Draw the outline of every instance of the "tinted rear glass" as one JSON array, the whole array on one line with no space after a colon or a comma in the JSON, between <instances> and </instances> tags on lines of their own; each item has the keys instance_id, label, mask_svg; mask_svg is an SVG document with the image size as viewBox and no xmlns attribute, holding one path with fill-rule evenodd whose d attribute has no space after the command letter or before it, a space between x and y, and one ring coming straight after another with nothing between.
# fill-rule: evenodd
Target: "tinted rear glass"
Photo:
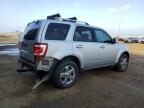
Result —
<instances>
[{"instance_id":1,"label":"tinted rear glass","mask_svg":"<svg viewBox=\"0 0 144 108\"><path fill-rule=\"evenodd\" d=\"M47 29L45 37L46 40L65 40L67 35L70 28L70 25L66 24L52 23L50 23Z\"/></svg>"},{"instance_id":2,"label":"tinted rear glass","mask_svg":"<svg viewBox=\"0 0 144 108\"><path fill-rule=\"evenodd\" d=\"M23 34L24 34L24 39L29 40L35 40L37 34L40 26L40 22L36 23L38 22L36 22L32 23L28 24L28 25L25 30Z\"/></svg>"}]
</instances>

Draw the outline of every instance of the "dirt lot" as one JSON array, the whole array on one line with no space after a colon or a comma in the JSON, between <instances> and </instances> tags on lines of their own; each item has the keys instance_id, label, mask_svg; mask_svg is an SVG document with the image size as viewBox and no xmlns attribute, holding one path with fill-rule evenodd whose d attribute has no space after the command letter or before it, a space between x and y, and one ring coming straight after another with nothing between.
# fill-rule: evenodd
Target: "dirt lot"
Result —
<instances>
[{"instance_id":1,"label":"dirt lot","mask_svg":"<svg viewBox=\"0 0 144 108\"><path fill-rule=\"evenodd\" d=\"M49 82L46 83L40 86L38 89L34 90L31 89L35 81L36 76L32 75L21 75L16 72L16 57L0 56L0 108L81 108L136 108L144 108L144 44L131 44L129 45L131 52L131 58L129 67L127 72L123 73L116 72L112 70L107 68L94 70L87 72L81 73L79 79L74 87L65 90L61 90L55 87Z\"/></svg>"}]
</instances>

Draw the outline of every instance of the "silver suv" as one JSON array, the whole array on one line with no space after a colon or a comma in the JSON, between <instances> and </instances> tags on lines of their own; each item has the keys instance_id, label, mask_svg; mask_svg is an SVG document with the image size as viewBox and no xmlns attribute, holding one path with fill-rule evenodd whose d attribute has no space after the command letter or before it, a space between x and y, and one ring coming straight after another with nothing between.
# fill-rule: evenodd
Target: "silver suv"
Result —
<instances>
[{"instance_id":1,"label":"silver suv","mask_svg":"<svg viewBox=\"0 0 144 108\"><path fill-rule=\"evenodd\" d=\"M51 78L55 85L60 88L67 88L72 86L76 81L80 71L98 68L112 66L118 71L122 72L126 71L128 66L129 60L129 52L127 46L116 42L116 40L111 38L107 32L101 28L91 26L87 23L78 21L75 17L66 19L61 18L59 14L55 14L57 15L48 16L47 19L39 20L34 21L28 24L25 30L22 34L23 39L20 43L20 51L19 64L21 64L21 68L17 72L35 71L39 77L40 76L42 80L46 75L49 76L47 79Z\"/></svg>"}]
</instances>

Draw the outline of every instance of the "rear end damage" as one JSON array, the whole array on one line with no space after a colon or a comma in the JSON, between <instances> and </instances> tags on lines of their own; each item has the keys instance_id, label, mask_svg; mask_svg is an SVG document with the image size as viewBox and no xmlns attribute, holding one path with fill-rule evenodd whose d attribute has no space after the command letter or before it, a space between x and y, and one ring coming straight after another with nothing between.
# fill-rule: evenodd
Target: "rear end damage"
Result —
<instances>
[{"instance_id":1,"label":"rear end damage","mask_svg":"<svg viewBox=\"0 0 144 108\"><path fill-rule=\"evenodd\" d=\"M36 83L32 88L32 89L36 89L39 85L46 81L50 79L52 75L58 61L59 60L57 60L53 58L44 58L46 59L38 60L37 65L33 64L33 65L28 62L25 61L21 59L18 60L19 68L18 67L17 72L21 73L30 72L35 73L38 77L38 79Z\"/></svg>"},{"instance_id":2,"label":"rear end damage","mask_svg":"<svg viewBox=\"0 0 144 108\"><path fill-rule=\"evenodd\" d=\"M37 74L40 79L39 80L33 88L35 89L38 85L47 80L51 77L53 70L57 61L56 59L50 57L46 57L46 53L48 53L48 44L46 43L42 43L40 42L40 38L42 33L40 32L44 25L41 24L41 21L35 21L33 22L28 24L25 30L22 35L23 39L20 46L20 55L18 61L18 66L17 72L21 73L28 72L32 72L36 74Z\"/></svg>"}]
</instances>

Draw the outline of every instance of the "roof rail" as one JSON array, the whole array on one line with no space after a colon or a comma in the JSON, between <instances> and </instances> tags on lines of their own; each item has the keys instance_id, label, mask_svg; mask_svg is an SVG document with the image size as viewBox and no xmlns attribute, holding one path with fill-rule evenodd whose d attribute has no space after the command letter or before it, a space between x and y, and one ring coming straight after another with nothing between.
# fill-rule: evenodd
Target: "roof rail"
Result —
<instances>
[{"instance_id":1,"label":"roof rail","mask_svg":"<svg viewBox=\"0 0 144 108\"><path fill-rule=\"evenodd\" d=\"M89 25L89 23L81 21L76 21L79 23L80 23L84 24Z\"/></svg>"},{"instance_id":2,"label":"roof rail","mask_svg":"<svg viewBox=\"0 0 144 108\"><path fill-rule=\"evenodd\" d=\"M47 19L53 19L53 20L57 18L60 18L62 16L58 13L53 15L47 16Z\"/></svg>"}]
</instances>

